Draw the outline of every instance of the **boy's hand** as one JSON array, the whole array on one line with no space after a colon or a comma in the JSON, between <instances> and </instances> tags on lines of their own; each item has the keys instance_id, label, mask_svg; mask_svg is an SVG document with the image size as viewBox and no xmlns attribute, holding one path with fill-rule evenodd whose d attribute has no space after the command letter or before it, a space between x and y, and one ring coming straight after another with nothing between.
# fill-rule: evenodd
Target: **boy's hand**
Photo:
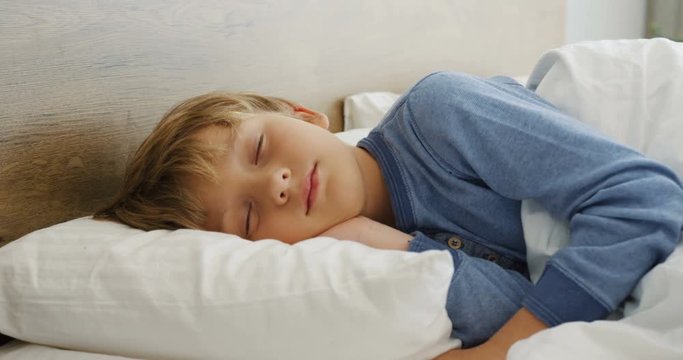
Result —
<instances>
[{"instance_id":1,"label":"boy's hand","mask_svg":"<svg viewBox=\"0 0 683 360\"><path fill-rule=\"evenodd\" d=\"M362 243L369 246L382 249L407 250L409 242L413 237L398 230L363 216L357 216L334 226L318 236L327 236L342 240L350 240Z\"/></svg>"},{"instance_id":2,"label":"boy's hand","mask_svg":"<svg viewBox=\"0 0 683 360\"><path fill-rule=\"evenodd\" d=\"M527 338L534 334L547 328L548 327L525 308L521 308L493 337L486 342L478 346L468 349L455 349L442 354L433 360L463 360L467 359L486 360L503 360L507 357L507 353L514 343Z\"/></svg>"}]
</instances>

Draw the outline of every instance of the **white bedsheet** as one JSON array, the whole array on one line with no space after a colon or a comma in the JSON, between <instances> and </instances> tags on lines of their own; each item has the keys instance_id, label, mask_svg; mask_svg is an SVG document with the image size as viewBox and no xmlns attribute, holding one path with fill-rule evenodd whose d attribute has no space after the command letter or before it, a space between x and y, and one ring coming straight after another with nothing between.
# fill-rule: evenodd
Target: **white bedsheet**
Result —
<instances>
[{"instance_id":1,"label":"white bedsheet","mask_svg":"<svg viewBox=\"0 0 683 360\"><path fill-rule=\"evenodd\" d=\"M532 73L528 86L563 110L592 125L621 142L636 148L649 156L667 164L683 178L683 44L661 39L593 42L577 44L551 51L542 57ZM623 319L616 321L598 321L591 323L567 323L545 331L515 345L508 355L508 360L561 359L599 359L603 360L656 359L683 359L683 245L679 244L676 250L668 259L647 274L632 293L632 299L625 305ZM569 241L567 225L551 218L537 203L525 201L522 212L532 279L537 279L547 258Z\"/></svg>"}]
</instances>

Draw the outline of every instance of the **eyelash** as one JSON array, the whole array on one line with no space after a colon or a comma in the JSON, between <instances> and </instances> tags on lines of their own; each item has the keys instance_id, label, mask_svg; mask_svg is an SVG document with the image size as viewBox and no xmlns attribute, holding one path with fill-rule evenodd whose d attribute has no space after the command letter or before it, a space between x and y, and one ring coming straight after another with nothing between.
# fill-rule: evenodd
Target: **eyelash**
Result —
<instances>
[{"instance_id":1,"label":"eyelash","mask_svg":"<svg viewBox=\"0 0 683 360\"><path fill-rule=\"evenodd\" d=\"M258 161L259 157L262 147L264 135L262 133L259 138L259 140L257 146L255 160L255 164L258 164Z\"/></svg>"},{"instance_id":2,"label":"eyelash","mask_svg":"<svg viewBox=\"0 0 683 360\"><path fill-rule=\"evenodd\" d=\"M251 215L252 203L250 202L248 207L246 220L245 223L245 233L248 238L249 234ZM262 146L264 136L265 135L261 134L257 145L256 153L255 157L254 164L257 165Z\"/></svg>"},{"instance_id":3,"label":"eyelash","mask_svg":"<svg viewBox=\"0 0 683 360\"><path fill-rule=\"evenodd\" d=\"M252 203L250 202L248 206L247 215L245 223L245 236L247 237L249 236L250 220L251 215L250 217L252 207Z\"/></svg>"}]
</instances>

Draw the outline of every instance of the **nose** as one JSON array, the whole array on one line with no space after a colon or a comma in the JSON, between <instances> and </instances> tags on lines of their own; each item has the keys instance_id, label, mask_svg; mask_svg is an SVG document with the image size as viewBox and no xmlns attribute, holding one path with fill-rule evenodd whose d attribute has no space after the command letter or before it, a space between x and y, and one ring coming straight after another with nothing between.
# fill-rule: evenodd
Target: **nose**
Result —
<instances>
[{"instance_id":1,"label":"nose","mask_svg":"<svg viewBox=\"0 0 683 360\"><path fill-rule=\"evenodd\" d=\"M281 167L276 169L270 176L271 177L269 187L268 195L274 200L275 204L281 205L286 204L290 195L290 190L291 170L285 167Z\"/></svg>"}]
</instances>

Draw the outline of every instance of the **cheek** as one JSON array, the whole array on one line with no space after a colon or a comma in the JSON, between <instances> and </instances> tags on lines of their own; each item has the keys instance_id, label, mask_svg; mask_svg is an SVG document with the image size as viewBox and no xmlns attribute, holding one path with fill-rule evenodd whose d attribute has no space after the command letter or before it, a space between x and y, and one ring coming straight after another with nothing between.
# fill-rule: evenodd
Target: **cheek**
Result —
<instances>
[{"instance_id":1,"label":"cheek","mask_svg":"<svg viewBox=\"0 0 683 360\"><path fill-rule=\"evenodd\" d=\"M344 213L335 207L331 207L313 216L305 217L293 216L289 216L285 213L271 219L265 224L259 237L276 239L291 244L304 240L313 238L340 222L339 214Z\"/></svg>"},{"instance_id":2,"label":"cheek","mask_svg":"<svg viewBox=\"0 0 683 360\"><path fill-rule=\"evenodd\" d=\"M288 212L284 211L277 214L267 215L265 219L262 219L256 238L259 239L276 239L290 244L296 242L315 236L314 231L311 230L307 220L294 216Z\"/></svg>"},{"instance_id":3,"label":"cheek","mask_svg":"<svg viewBox=\"0 0 683 360\"><path fill-rule=\"evenodd\" d=\"M324 198L324 211L321 212L320 219L317 224L319 227L319 233L323 232L344 221L348 220L361 214L363 205L362 201L362 197L358 191L358 184L353 177L342 173L337 172L331 174L329 179L326 183Z\"/></svg>"},{"instance_id":4,"label":"cheek","mask_svg":"<svg viewBox=\"0 0 683 360\"><path fill-rule=\"evenodd\" d=\"M361 214L363 206L363 191L360 179L350 174L341 177L337 177L330 185L330 190L333 194L330 194L330 199L333 205L336 210L334 215L338 221L343 221L359 215Z\"/></svg>"}]
</instances>

